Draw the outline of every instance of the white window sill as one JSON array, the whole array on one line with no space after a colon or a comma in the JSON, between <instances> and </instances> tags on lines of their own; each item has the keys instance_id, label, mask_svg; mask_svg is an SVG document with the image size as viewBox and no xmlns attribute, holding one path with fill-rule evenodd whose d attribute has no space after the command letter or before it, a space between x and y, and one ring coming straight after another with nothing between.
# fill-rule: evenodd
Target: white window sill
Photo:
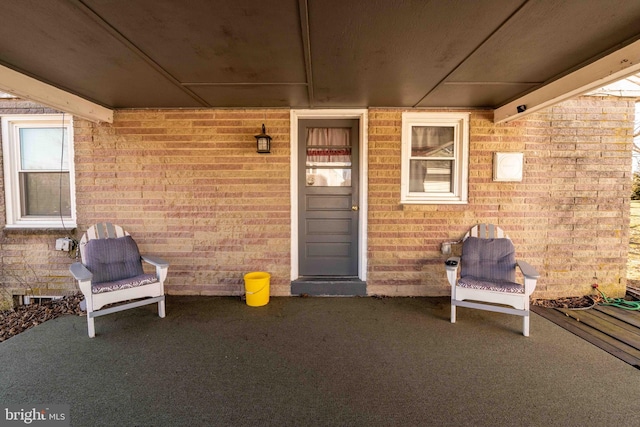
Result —
<instances>
[{"instance_id":1,"label":"white window sill","mask_svg":"<svg viewBox=\"0 0 640 427\"><path fill-rule=\"evenodd\" d=\"M75 221L64 222L64 224L57 222L22 222L14 224L6 224L4 228L12 230L69 230L77 228L77 225Z\"/></svg>"},{"instance_id":2,"label":"white window sill","mask_svg":"<svg viewBox=\"0 0 640 427\"><path fill-rule=\"evenodd\" d=\"M417 197L408 199L404 199L400 200L400 204L406 205L427 204L468 204L468 200L462 200L458 197L426 197Z\"/></svg>"}]
</instances>

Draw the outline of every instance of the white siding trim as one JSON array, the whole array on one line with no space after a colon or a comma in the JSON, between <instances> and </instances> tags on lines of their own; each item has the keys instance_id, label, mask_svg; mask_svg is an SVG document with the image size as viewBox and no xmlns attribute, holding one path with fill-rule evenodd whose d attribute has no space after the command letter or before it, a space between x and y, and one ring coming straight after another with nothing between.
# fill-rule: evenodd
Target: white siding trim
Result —
<instances>
[{"instance_id":1,"label":"white siding trim","mask_svg":"<svg viewBox=\"0 0 640 427\"><path fill-rule=\"evenodd\" d=\"M9 93L53 108L93 122L104 122L113 123L113 110L106 108L75 95L0 65L0 91Z\"/></svg>"}]
</instances>

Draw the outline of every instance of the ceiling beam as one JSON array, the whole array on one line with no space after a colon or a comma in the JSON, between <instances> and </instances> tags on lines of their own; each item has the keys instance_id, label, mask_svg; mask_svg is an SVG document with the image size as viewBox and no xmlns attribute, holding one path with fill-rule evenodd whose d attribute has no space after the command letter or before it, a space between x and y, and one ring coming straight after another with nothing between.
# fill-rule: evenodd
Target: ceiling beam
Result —
<instances>
[{"instance_id":1,"label":"ceiling beam","mask_svg":"<svg viewBox=\"0 0 640 427\"><path fill-rule=\"evenodd\" d=\"M65 91L13 70L4 66L0 65L0 91L9 93L22 98L28 99L46 106L95 122L113 122L113 110L107 108Z\"/></svg>"},{"instance_id":2,"label":"ceiling beam","mask_svg":"<svg viewBox=\"0 0 640 427\"><path fill-rule=\"evenodd\" d=\"M529 93L494 110L494 123L501 123L514 120L569 99L594 90L640 72L640 39L595 61L569 74L551 82Z\"/></svg>"}]
</instances>

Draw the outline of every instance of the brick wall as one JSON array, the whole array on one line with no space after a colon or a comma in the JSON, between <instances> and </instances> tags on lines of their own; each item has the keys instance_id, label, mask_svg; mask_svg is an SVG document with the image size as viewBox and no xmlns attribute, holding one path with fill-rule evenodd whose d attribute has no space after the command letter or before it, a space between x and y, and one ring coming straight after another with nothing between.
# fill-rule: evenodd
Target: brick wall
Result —
<instances>
[{"instance_id":1,"label":"brick wall","mask_svg":"<svg viewBox=\"0 0 640 427\"><path fill-rule=\"evenodd\" d=\"M627 99L582 97L507 124L493 125L491 111L479 111L471 113L469 184L469 205L400 205L401 109L371 109L369 115L369 292L388 295L448 295L449 287L443 272L444 256L439 253L441 242L459 240L474 223L487 222L501 225L514 241L518 256L532 263L542 273L534 298L549 298L590 294L594 276L608 295L623 296L626 283L626 262L629 238L628 228L634 101ZM525 159L524 178L520 183L492 182L492 156L495 151L522 151Z\"/></svg>"},{"instance_id":2,"label":"brick wall","mask_svg":"<svg viewBox=\"0 0 640 427\"><path fill-rule=\"evenodd\" d=\"M400 205L401 109L370 109L369 114L369 268L367 280L369 294L400 295L447 295L449 291L439 250L441 242L459 239L476 222L499 223L513 239L520 257L529 261L543 273L534 297L547 298L589 294L594 274L609 296L622 296L626 281L633 114L633 100L614 98L580 98L507 124L494 125L491 111L471 112L469 205ZM289 295L290 279L290 135L289 111L285 109L234 110L118 110L112 125L75 120L75 157L79 239L81 232L97 221L112 221L127 227L144 252L159 254L172 262L166 288L170 294L233 295L243 293L243 275L250 271L270 271L272 295ZM53 250L56 234L5 232L1 243L6 282L12 276L29 283L35 274L37 288L72 292L77 287L66 271L72 260ZM492 156L495 151L522 151L526 159L522 183L492 182ZM264 123L274 142L271 155L255 153L255 138Z\"/></svg>"},{"instance_id":3,"label":"brick wall","mask_svg":"<svg viewBox=\"0 0 640 427\"><path fill-rule=\"evenodd\" d=\"M101 221L112 221L128 229L143 251L160 255L171 262L166 288L172 294L216 295L237 295L244 292L243 275L250 271L267 271L272 274L271 295L288 295L290 286L290 169L289 110L117 110L113 125L75 121L78 226L83 231L92 224ZM271 154L257 154L255 134L259 134L263 123L273 139Z\"/></svg>"}]
</instances>

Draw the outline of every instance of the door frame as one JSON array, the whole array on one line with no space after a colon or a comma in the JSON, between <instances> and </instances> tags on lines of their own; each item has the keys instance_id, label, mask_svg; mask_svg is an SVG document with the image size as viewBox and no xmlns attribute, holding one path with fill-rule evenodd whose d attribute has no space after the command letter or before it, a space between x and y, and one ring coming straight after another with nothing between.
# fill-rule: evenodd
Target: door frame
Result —
<instances>
[{"instance_id":1,"label":"door frame","mask_svg":"<svg viewBox=\"0 0 640 427\"><path fill-rule=\"evenodd\" d=\"M359 198L358 202L359 208L358 243L358 278L366 282L367 266L367 238L368 196L367 188L368 178L368 109L292 109L290 113L291 167L291 175L290 179L291 187L291 280L299 279L298 234L298 210L299 206L298 189L298 120L303 119L359 119L359 151L360 155L359 174Z\"/></svg>"}]
</instances>

